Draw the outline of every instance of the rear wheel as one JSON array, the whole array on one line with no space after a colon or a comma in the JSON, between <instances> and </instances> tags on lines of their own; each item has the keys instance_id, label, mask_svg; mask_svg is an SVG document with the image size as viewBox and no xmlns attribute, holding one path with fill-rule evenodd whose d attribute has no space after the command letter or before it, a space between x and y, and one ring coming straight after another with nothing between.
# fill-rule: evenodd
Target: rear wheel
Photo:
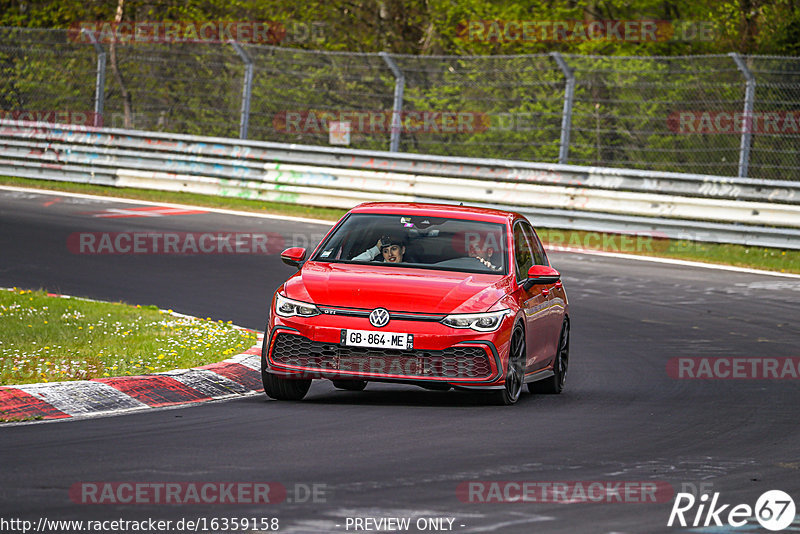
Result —
<instances>
[{"instance_id":1,"label":"rear wheel","mask_svg":"<svg viewBox=\"0 0 800 534\"><path fill-rule=\"evenodd\" d=\"M569 359L569 324L566 320L562 327L558 348L553 365L553 369L554 375L547 379L535 382L528 385L530 391L534 393L555 394L561 393L564 388Z\"/></svg>"},{"instance_id":2,"label":"rear wheel","mask_svg":"<svg viewBox=\"0 0 800 534\"><path fill-rule=\"evenodd\" d=\"M520 396L524 381L524 374L526 358L526 348L524 332L522 326L518 324L515 328L511 338L509 358L506 372L505 385L503 389L493 392L495 403L502 405L511 405L516 403Z\"/></svg>"},{"instance_id":3,"label":"rear wheel","mask_svg":"<svg viewBox=\"0 0 800 534\"><path fill-rule=\"evenodd\" d=\"M367 384L367 381L357 380L333 380L333 385L338 389L350 391L360 391L364 390Z\"/></svg>"}]
</instances>

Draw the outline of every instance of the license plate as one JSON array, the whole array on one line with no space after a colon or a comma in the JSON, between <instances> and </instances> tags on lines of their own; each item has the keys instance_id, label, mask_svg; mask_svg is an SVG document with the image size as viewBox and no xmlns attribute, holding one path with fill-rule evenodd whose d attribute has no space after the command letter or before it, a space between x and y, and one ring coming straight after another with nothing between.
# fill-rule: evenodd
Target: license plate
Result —
<instances>
[{"instance_id":1,"label":"license plate","mask_svg":"<svg viewBox=\"0 0 800 534\"><path fill-rule=\"evenodd\" d=\"M404 350L411 349L413 345L413 335L404 333L351 330L343 329L341 336L341 341L343 345L348 346L389 349Z\"/></svg>"}]
</instances>

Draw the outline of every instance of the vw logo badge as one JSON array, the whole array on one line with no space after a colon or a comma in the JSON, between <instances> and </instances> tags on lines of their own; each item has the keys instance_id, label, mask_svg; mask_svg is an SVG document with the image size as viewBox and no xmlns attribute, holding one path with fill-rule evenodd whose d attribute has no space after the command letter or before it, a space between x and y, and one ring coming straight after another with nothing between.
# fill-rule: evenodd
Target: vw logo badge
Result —
<instances>
[{"instance_id":1,"label":"vw logo badge","mask_svg":"<svg viewBox=\"0 0 800 534\"><path fill-rule=\"evenodd\" d=\"M370 313L369 318L370 323L375 327L379 328L384 326L389 323L390 317L389 312L383 308L376 308Z\"/></svg>"}]
</instances>

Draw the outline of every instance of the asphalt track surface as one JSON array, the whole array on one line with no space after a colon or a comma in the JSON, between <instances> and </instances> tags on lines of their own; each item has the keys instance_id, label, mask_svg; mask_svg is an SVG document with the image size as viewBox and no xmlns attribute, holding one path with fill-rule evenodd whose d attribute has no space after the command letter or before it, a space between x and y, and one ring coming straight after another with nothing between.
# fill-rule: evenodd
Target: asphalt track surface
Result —
<instances>
[{"instance_id":1,"label":"asphalt track surface","mask_svg":"<svg viewBox=\"0 0 800 534\"><path fill-rule=\"evenodd\" d=\"M205 518L279 518L279 532L346 532L346 518L409 517L453 517L452 532L633 533L658 532L767 532L751 519L749 527L717 529L666 527L674 499L653 503L477 503L460 501L456 488L468 481L663 481L677 491L694 487L720 493L720 503L753 505L764 490L783 489L800 505L800 380L675 380L666 373L667 360L678 356L798 357L800 280L577 254L553 253L550 260L561 271L570 297L572 320L571 361L566 390L561 396L525 396L513 407L486 406L483 397L474 393L432 392L409 386L373 384L360 393L336 391L328 382L315 382L304 403L279 403L262 396L112 417L0 426L0 518L110 520ZM208 231L277 232L288 240L317 240L326 227L307 223L206 213L156 217L97 218L106 209L131 209L132 204L72 198L56 193L0 192L0 284L174 309L179 312L225 320L262 330L270 293L293 271L273 255L80 255L67 250L69 234L90 231ZM265 504L84 504L70 500L69 489L77 483L90 482L278 482L289 490L285 502ZM313 485L325 492L308 500L305 489Z\"/></svg>"}]
</instances>

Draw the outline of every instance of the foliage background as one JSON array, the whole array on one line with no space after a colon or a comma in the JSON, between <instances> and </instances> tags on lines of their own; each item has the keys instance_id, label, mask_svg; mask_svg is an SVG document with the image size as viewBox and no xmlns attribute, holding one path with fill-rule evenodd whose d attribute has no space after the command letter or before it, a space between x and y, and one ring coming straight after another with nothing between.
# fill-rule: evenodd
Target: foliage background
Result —
<instances>
[{"instance_id":1,"label":"foliage background","mask_svg":"<svg viewBox=\"0 0 800 534\"><path fill-rule=\"evenodd\" d=\"M554 50L566 53L618 55L667 55L738 52L743 54L796 55L800 50L800 3L796 0L616 0L594 1L557 0L544 1L428 0L314 0L310 1L260 0L169 0L155 2L144 0L113 0L86 2L71 0L2 0L0 4L0 25L45 28L66 28L78 21L113 21L119 4L123 2L123 19L127 21L204 20L266 20L284 22L323 23L324 39L294 43L294 46L317 49L428 55L441 54L469 55L539 53ZM638 20L711 21L719 28L715 40L709 41L674 41L655 43L573 42L549 43L542 42L496 43L470 42L457 38L459 24L469 20L583 20Z\"/></svg>"},{"instance_id":2,"label":"foliage background","mask_svg":"<svg viewBox=\"0 0 800 534\"><path fill-rule=\"evenodd\" d=\"M667 121L671 114L681 110L741 111L745 80L727 53L742 53L757 78L756 112L797 111L800 100L800 58L781 58L800 54L800 0L636 0L519 2L468 0L342 0L295 2L272 0L112 0L93 2L42 0L0 0L0 65L0 110L92 110L96 57L91 45L69 42L66 29L79 21L148 21L187 20L276 21L290 30L281 46L244 46L255 62L249 138L268 141L328 145L328 131L286 132L275 118L288 111L391 111L395 78L377 52L391 52L406 77L404 109L485 114L493 120L490 130L461 133L403 133L400 151L472 157L493 157L557 163L565 79L549 52L562 52L577 78L568 163L735 176L738 170L740 135L677 134ZM229 45L221 44L140 44L106 47L110 57L105 86L105 122L107 126L229 137L238 136L244 64ZM659 42L572 41L471 41L459 33L468 21L667 20L680 29L701 23L714 29L709 39L695 39L679 36ZM791 179L800 173L799 135L752 135L750 177ZM355 132L350 140L353 148L385 150L389 148L389 132Z\"/></svg>"}]
</instances>

